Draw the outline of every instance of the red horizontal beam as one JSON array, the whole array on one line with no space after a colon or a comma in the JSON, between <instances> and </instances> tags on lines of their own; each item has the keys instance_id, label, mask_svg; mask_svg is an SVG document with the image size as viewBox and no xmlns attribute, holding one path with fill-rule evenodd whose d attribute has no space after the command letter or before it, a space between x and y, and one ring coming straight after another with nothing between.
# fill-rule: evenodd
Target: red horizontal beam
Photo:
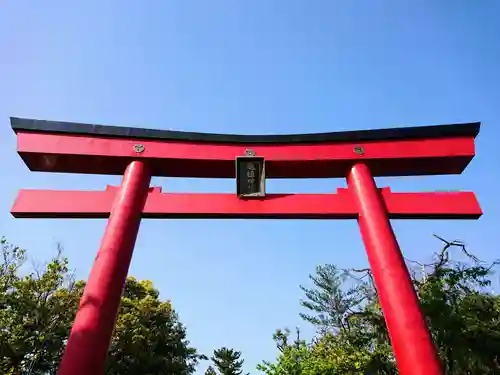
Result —
<instances>
[{"instance_id":1,"label":"red horizontal beam","mask_svg":"<svg viewBox=\"0 0 500 375\"><path fill-rule=\"evenodd\" d=\"M143 140L85 135L41 133L37 132L17 131L18 151L29 168L36 171L100 174L122 174L130 161L136 159L147 159L155 176L235 178L235 157L243 155L248 147L266 159L266 173L268 178L324 178L345 177L352 164L361 160L367 164L374 175L379 176L440 174L460 174L475 154L474 136L423 139L353 142L332 142L308 144L269 144L245 145L147 139ZM140 145L141 152L136 152L135 145ZM356 152L361 146L363 153Z\"/></svg>"},{"instance_id":2,"label":"red horizontal beam","mask_svg":"<svg viewBox=\"0 0 500 375\"><path fill-rule=\"evenodd\" d=\"M260 200L242 200L234 194L193 194L161 193L160 188L151 188L143 210L143 218L265 218L288 219L356 219L358 214L355 202L347 189L338 189L337 194L271 194ZM108 218L117 188L110 187L105 191L71 191L25 190L20 191L11 212L14 217L21 218ZM385 187L381 192L391 218L404 219L477 219L483 213L473 192L432 193L394 193Z\"/></svg>"}]
</instances>

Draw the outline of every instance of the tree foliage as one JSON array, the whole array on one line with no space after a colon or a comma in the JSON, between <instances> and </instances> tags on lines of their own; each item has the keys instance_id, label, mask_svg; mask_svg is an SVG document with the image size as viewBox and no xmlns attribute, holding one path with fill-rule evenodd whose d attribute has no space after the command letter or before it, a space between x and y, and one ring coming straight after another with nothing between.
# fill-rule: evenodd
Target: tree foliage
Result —
<instances>
[{"instance_id":1,"label":"tree foliage","mask_svg":"<svg viewBox=\"0 0 500 375\"><path fill-rule=\"evenodd\" d=\"M205 374L206 375L217 375L217 374L213 367L211 366L210 366L206 369Z\"/></svg>"},{"instance_id":2,"label":"tree foliage","mask_svg":"<svg viewBox=\"0 0 500 375\"><path fill-rule=\"evenodd\" d=\"M274 337L279 353L275 362L264 362L257 368L269 375L285 375L382 374L397 374L395 363L382 311L369 269L340 270L332 265L318 266L315 275L311 276L313 288L301 287L305 294L302 304L309 312L300 315L318 328L318 335L309 343L297 339L288 343L289 332L278 331ZM497 263L485 264L467 252L462 243L442 240L445 244L444 248L434 255L432 262L426 264L408 261L414 284L446 374L453 375L464 374L487 375L500 373L500 297L489 292L493 267ZM465 262L456 261L450 256L453 248L459 248L466 258Z\"/></svg>"},{"instance_id":3,"label":"tree foliage","mask_svg":"<svg viewBox=\"0 0 500 375\"><path fill-rule=\"evenodd\" d=\"M169 301L163 302L159 301L159 292L154 288L150 280L138 281L131 276L127 280L116 325L109 352L106 375L146 374L154 375L169 374L185 375L193 373L200 357L195 349L189 346L184 326L179 322L178 317Z\"/></svg>"},{"instance_id":4,"label":"tree foliage","mask_svg":"<svg viewBox=\"0 0 500 375\"><path fill-rule=\"evenodd\" d=\"M0 367L1 373L10 374L49 374L54 373L63 350L65 341L77 307L83 284L74 282L68 268L68 262L66 258L62 257L60 251L45 267L35 267L28 275L22 276L20 271L26 260L26 251L11 245L1 239L2 263L0 267Z\"/></svg>"},{"instance_id":5,"label":"tree foliage","mask_svg":"<svg viewBox=\"0 0 500 375\"><path fill-rule=\"evenodd\" d=\"M348 323L347 318L355 306L358 306L365 297L360 291L361 286L352 287L346 290L343 288L346 283L346 274L331 264L317 266L314 275L310 275L309 277L313 284L312 288L300 286L305 295L305 299L301 299L301 305L307 309L309 313L301 313L299 314L303 319L317 327L320 333L335 332L348 329Z\"/></svg>"},{"instance_id":6,"label":"tree foliage","mask_svg":"<svg viewBox=\"0 0 500 375\"><path fill-rule=\"evenodd\" d=\"M366 370L370 367L371 353L366 349L349 342L342 331L334 334L328 332L320 336L309 344L297 337L293 342L289 342L290 332L278 330L274 336L279 352L278 358L274 363L266 361L256 367L257 369L271 375L299 375L346 374L364 374Z\"/></svg>"},{"instance_id":7,"label":"tree foliage","mask_svg":"<svg viewBox=\"0 0 500 375\"><path fill-rule=\"evenodd\" d=\"M214 350L213 355L211 359L214 364L220 375L241 375L243 371L242 372L242 368L244 361L241 357L241 352L236 350L224 347L219 349Z\"/></svg>"},{"instance_id":8,"label":"tree foliage","mask_svg":"<svg viewBox=\"0 0 500 375\"><path fill-rule=\"evenodd\" d=\"M0 267L0 373L12 375L24 374L39 375L55 374L71 327L85 282L75 282L68 267L68 261L61 252L43 267L36 267L25 275L21 272L26 264L26 252L18 247L11 246L2 238L2 263ZM151 375L162 374L185 375L193 373L196 365L201 358L186 338L186 331L169 301L164 302L160 301L158 291L154 289L150 281L138 281L133 278L128 278L125 288L115 330L109 352L106 375L146 374Z\"/></svg>"},{"instance_id":9,"label":"tree foliage","mask_svg":"<svg viewBox=\"0 0 500 375\"><path fill-rule=\"evenodd\" d=\"M312 287L300 286L305 295L300 304L306 309L300 316L318 329L312 341L305 341L297 328L293 338L289 330L278 330L274 336L278 352L276 360L258 365L258 369L269 375L345 375L349 374L396 375L397 370L377 293L369 269L340 269L332 265L321 265L310 278ZM500 297L490 292L491 280L495 264L485 264L470 254L460 242L448 242L442 239L445 245L428 264L411 261L408 264L416 291L425 314L445 372L450 375L491 375L500 373ZM45 265L28 268L26 251L11 245L1 239L0 287L0 373L11 375L48 375L56 372L85 283L76 281L61 250ZM164 374L181 375L192 374L199 361L207 358L197 353L187 340L186 332L170 302L160 300L159 294L150 281L138 281L130 276L125 285L115 331L111 341L106 374L111 375L143 374L156 375ZM243 360L241 352L224 347L213 351L212 364L204 375L242 375ZM452 249L459 249L465 261L456 261Z\"/></svg>"}]
</instances>

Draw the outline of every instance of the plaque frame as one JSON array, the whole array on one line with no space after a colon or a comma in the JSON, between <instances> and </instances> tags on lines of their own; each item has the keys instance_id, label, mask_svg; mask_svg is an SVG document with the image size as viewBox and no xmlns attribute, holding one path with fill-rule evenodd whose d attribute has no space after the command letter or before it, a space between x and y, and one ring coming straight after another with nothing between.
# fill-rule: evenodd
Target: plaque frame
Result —
<instances>
[{"instance_id":1,"label":"plaque frame","mask_svg":"<svg viewBox=\"0 0 500 375\"><path fill-rule=\"evenodd\" d=\"M235 167L236 193L239 198L244 199L261 198L265 197L266 193L266 177L265 158L260 156L252 155L247 155L243 156L237 156L235 162ZM248 193L242 192L242 185L244 182L241 178L241 171L245 164L251 162L252 162L258 165L257 182L256 181L258 192Z\"/></svg>"}]
</instances>

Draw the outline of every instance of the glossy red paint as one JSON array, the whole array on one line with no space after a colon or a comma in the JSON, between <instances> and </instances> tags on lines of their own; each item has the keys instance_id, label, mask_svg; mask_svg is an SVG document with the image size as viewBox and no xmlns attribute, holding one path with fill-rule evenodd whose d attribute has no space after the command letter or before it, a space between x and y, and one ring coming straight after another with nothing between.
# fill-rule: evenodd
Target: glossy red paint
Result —
<instances>
[{"instance_id":1,"label":"glossy red paint","mask_svg":"<svg viewBox=\"0 0 500 375\"><path fill-rule=\"evenodd\" d=\"M151 176L147 165L140 161L135 161L130 164L125 172L121 187L116 192L108 223L79 307L58 372L59 375L78 375L103 374L109 345L130 263L141 219L141 211L146 197Z\"/></svg>"},{"instance_id":2,"label":"glossy red paint","mask_svg":"<svg viewBox=\"0 0 500 375\"><path fill-rule=\"evenodd\" d=\"M359 212L358 221L363 241L367 251L368 258L380 300L398 367L400 375L441 375L440 364L417 297L408 271L392 228L389 219L384 203L368 167L363 164L356 164L352 168L347 180L355 198Z\"/></svg>"},{"instance_id":3,"label":"glossy red paint","mask_svg":"<svg viewBox=\"0 0 500 375\"><path fill-rule=\"evenodd\" d=\"M141 218L267 218L290 219L357 219L379 294L400 374L405 375L437 375L441 373L436 353L389 219L477 219L482 213L473 192L438 193L395 193L386 188L378 189L372 176L399 176L461 173L475 155L474 140L479 131L480 123L473 123L401 129L385 129L356 132L271 136L242 136L176 132L11 118L11 123L18 139L18 153L32 171L125 175L120 188L109 187L104 191L69 191L21 190L12 209L14 217L31 218L110 218L79 309L59 371L59 375L102 374L120 300ZM267 178L306 178L347 177L348 189L338 189L336 194L270 194L261 199L243 200L232 194L192 194L162 193L160 188L148 188L151 176L235 178L235 158L244 155L246 148L265 158Z\"/></svg>"},{"instance_id":4,"label":"glossy red paint","mask_svg":"<svg viewBox=\"0 0 500 375\"><path fill-rule=\"evenodd\" d=\"M146 160L154 176L219 178L235 178L235 157L244 155L245 149L249 148L266 159L266 177L271 178L345 178L352 164L361 161L365 162L370 168L375 176L392 176L438 174L460 174L474 156L474 137L455 137L413 140L322 143L312 144L262 144L248 145L142 139L131 139L76 135L18 131L18 152L30 169L34 171L121 175L131 160ZM135 151L134 146L139 144L144 147L144 151L139 153ZM355 147L363 147L363 153L359 154L355 152Z\"/></svg>"},{"instance_id":5,"label":"glossy red paint","mask_svg":"<svg viewBox=\"0 0 500 375\"><path fill-rule=\"evenodd\" d=\"M357 219L358 213L355 197L349 189L338 189L336 194L270 194L262 199L241 200L234 194L198 194L162 193L160 188L150 188L142 213L142 218L256 218L323 219ZM12 215L18 218L108 218L117 191L116 187L109 187L104 191L71 191L25 190L20 191L12 209ZM483 213L473 192L394 193L388 188L382 188L381 194L390 218L397 219L476 219Z\"/></svg>"}]
</instances>

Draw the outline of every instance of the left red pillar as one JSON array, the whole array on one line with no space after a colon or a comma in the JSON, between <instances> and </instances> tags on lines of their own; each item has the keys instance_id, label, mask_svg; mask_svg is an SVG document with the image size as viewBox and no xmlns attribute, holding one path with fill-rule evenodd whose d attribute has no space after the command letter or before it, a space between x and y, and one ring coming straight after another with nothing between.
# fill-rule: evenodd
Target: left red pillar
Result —
<instances>
[{"instance_id":1,"label":"left red pillar","mask_svg":"<svg viewBox=\"0 0 500 375\"><path fill-rule=\"evenodd\" d=\"M122 183L117 193L103 238L82 297L78 310L59 369L58 375L100 375L104 373L108 350L116 319L117 314L133 251L141 219L141 214L148 191L151 178L151 173L147 165L141 161L133 161L128 166L124 174Z\"/></svg>"}]
</instances>

